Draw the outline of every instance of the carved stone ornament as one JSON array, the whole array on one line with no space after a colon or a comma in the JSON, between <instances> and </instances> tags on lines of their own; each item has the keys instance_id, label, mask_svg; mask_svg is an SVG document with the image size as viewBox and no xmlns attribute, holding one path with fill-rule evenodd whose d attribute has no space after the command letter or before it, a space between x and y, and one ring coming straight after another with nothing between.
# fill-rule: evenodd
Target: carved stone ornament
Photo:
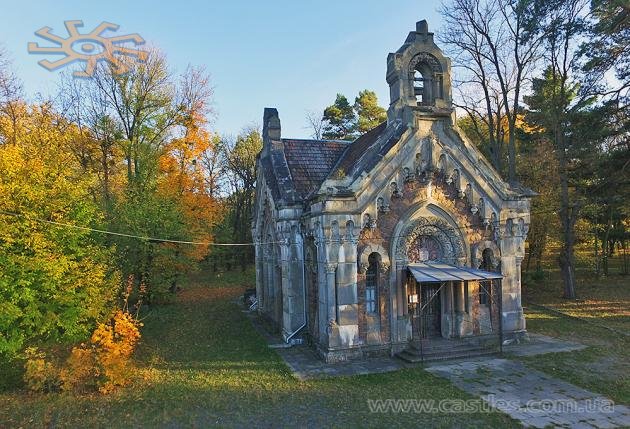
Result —
<instances>
[{"instance_id":1,"label":"carved stone ornament","mask_svg":"<svg viewBox=\"0 0 630 429\"><path fill-rule=\"evenodd\" d=\"M396 255L397 259L407 259L412 246L416 243L418 238L423 237L430 237L438 243L441 250L440 258L442 262L453 264L457 264L460 258L464 258L466 254L461 236L458 230L450 225L442 219L435 217L423 217L416 220L408 226L404 228L396 246Z\"/></svg>"},{"instance_id":2,"label":"carved stone ornament","mask_svg":"<svg viewBox=\"0 0 630 429\"><path fill-rule=\"evenodd\" d=\"M364 217L364 228L370 229L371 230L376 228L376 222L372 217L371 215L367 214L365 214Z\"/></svg>"},{"instance_id":3,"label":"carved stone ornament","mask_svg":"<svg viewBox=\"0 0 630 429\"><path fill-rule=\"evenodd\" d=\"M367 263L359 263L359 267L358 272L361 274L365 274L367 271L369 267L369 264Z\"/></svg>"}]
</instances>

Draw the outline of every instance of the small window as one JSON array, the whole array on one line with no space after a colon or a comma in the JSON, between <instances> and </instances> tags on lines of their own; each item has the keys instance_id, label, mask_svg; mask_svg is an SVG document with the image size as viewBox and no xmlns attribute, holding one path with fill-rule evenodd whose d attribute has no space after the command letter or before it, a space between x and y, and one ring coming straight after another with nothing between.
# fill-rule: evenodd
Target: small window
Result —
<instances>
[{"instance_id":1,"label":"small window","mask_svg":"<svg viewBox=\"0 0 630 429\"><path fill-rule=\"evenodd\" d=\"M377 304L378 300L377 298L378 288L379 264L380 256L376 253L371 253L368 259L369 265L366 274L366 312L369 314L376 314L378 306Z\"/></svg>"},{"instance_id":2,"label":"small window","mask_svg":"<svg viewBox=\"0 0 630 429\"><path fill-rule=\"evenodd\" d=\"M413 78L414 94L415 95L417 104L420 105L426 104L427 100L426 101L425 88L425 81L424 77L420 71L416 70L415 69Z\"/></svg>"}]
</instances>

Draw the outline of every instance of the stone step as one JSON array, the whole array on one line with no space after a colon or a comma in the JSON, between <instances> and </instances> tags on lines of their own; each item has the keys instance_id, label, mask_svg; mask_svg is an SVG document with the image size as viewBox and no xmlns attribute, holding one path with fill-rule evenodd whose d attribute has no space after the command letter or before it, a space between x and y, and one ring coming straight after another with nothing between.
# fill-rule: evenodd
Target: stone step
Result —
<instances>
[{"instance_id":1,"label":"stone step","mask_svg":"<svg viewBox=\"0 0 630 429\"><path fill-rule=\"evenodd\" d=\"M432 350L423 350L423 351L411 349L406 349L405 352L409 355L420 356L424 355L425 357L438 356L443 356L456 355L472 353L479 351L490 352L496 352L496 350L491 348L471 347L465 348L452 349Z\"/></svg>"},{"instance_id":2,"label":"stone step","mask_svg":"<svg viewBox=\"0 0 630 429\"><path fill-rule=\"evenodd\" d=\"M436 344L431 342L422 344L422 346L418 343L410 343L408 348L416 350L425 350L423 351L432 350L440 350L466 348L473 346L471 344L463 343L451 343L447 344L443 343Z\"/></svg>"},{"instance_id":3,"label":"stone step","mask_svg":"<svg viewBox=\"0 0 630 429\"><path fill-rule=\"evenodd\" d=\"M408 349L408 350L415 351L426 353L439 352L444 352L446 353L450 351L454 352L464 350L475 349L490 348L493 346L487 346L485 347L477 344L473 344L465 342L457 341L450 341L448 342L443 342L433 343L429 342L425 343L421 347L419 343L410 343ZM498 348L498 342L496 346Z\"/></svg>"},{"instance_id":4,"label":"stone step","mask_svg":"<svg viewBox=\"0 0 630 429\"><path fill-rule=\"evenodd\" d=\"M420 355L422 354L411 352L407 349L395 355L402 360L411 363L416 363L434 361L440 361L456 359L462 359L494 355L498 352L490 349L478 349L462 350L451 353L435 353Z\"/></svg>"}]
</instances>

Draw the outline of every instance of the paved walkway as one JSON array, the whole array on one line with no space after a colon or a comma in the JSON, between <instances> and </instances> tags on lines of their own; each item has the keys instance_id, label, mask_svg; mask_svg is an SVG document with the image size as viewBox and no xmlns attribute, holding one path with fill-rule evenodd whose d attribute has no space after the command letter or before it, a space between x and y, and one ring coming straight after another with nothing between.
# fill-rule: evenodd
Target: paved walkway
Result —
<instances>
[{"instance_id":1,"label":"paved walkway","mask_svg":"<svg viewBox=\"0 0 630 429\"><path fill-rule=\"evenodd\" d=\"M554 338L540 334L528 333L529 340L521 343L515 343L504 346L503 350L506 353L517 356L532 356L549 353L567 352L579 350L586 348L586 346L582 344L567 341Z\"/></svg>"},{"instance_id":2,"label":"paved walkway","mask_svg":"<svg viewBox=\"0 0 630 429\"><path fill-rule=\"evenodd\" d=\"M290 348L279 348L276 350L291 369L294 375L301 380L324 377L345 376L396 371L410 365L397 358L384 357L351 361L342 363L328 364L321 360L311 348L307 346L295 346Z\"/></svg>"},{"instance_id":3,"label":"paved walkway","mask_svg":"<svg viewBox=\"0 0 630 429\"><path fill-rule=\"evenodd\" d=\"M502 359L479 359L475 361L429 365L427 371L450 380L454 385L471 394L480 397L495 407L521 422L527 427L543 428L547 426L573 428L605 428L630 427L630 408L622 405L615 405L606 398L524 366L521 362Z\"/></svg>"},{"instance_id":4,"label":"paved walkway","mask_svg":"<svg viewBox=\"0 0 630 429\"><path fill-rule=\"evenodd\" d=\"M466 360L429 363L425 365L427 371L450 380L453 384L472 395L480 397L494 407L508 414L528 427L544 428L549 426L563 428L607 428L630 427L630 408L622 405L614 405L609 399L527 367L520 362L490 356ZM422 365L406 363L397 358L384 357L333 364L324 363L310 347L304 345L289 347L273 335L266 331L257 318L250 314L254 326L267 340L270 346L276 349L298 379L304 379L388 372L407 367L416 367ZM542 335L529 333L530 341L503 346L507 355L522 356L533 356L547 353L568 352L585 348L582 344L560 340Z\"/></svg>"},{"instance_id":5,"label":"paved walkway","mask_svg":"<svg viewBox=\"0 0 630 429\"><path fill-rule=\"evenodd\" d=\"M296 377L303 380L322 377L341 376L347 376L360 374L379 373L394 371L402 368L420 366L421 364L412 364L404 362L400 359L386 356L343 363L328 364L321 360L311 348L305 345L289 347L282 343L274 336L270 335L258 326L259 332L265 335L271 347L275 348L285 362L289 366ZM530 334L530 341L518 344L512 344L504 347L504 351L509 355L522 356L530 356L548 353L566 352L583 349L584 345L556 339L547 336L536 334Z\"/></svg>"}]
</instances>

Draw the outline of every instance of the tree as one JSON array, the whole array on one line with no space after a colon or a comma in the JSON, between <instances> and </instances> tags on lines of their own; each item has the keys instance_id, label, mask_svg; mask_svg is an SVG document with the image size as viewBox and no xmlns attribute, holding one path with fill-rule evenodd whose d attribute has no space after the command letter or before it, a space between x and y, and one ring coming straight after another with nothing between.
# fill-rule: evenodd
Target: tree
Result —
<instances>
[{"instance_id":1,"label":"tree","mask_svg":"<svg viewBox=\"0 0 630 429\"><path fill-rule=\"evenodd\" d=\"M591 5L593 20L589 28L589 37L582 47L582 53L588 58L583 68L587 75L587 82L590 86L599 88L602 95L612 98L620 107L627 108L630 89L630 7L627 2L620 0L592 0ZM613 71L617 81L616 85L606 87L602 82L610 82L604 75L609 71Z\"/></svg>"},{"instance_id":2,"label":"tree","mask_svg":"<svg viewBox=\"0 0 630 429\"><path fill-rule=\"evenodd\" d=\"M335 101L332 105L326 107L323 114L324 124L322 136L326 139L347 140L354 140L355 136L356 123L355 113L352 105L350 104L345 96L341 94L337 94Z\"/></svg>"},{"instance_id":3,"label":"tree","mask_svg":"<svg viewBox=\"0 0 630 429\"><path fill-rule=\"evenodd\" d=\"M6 51L0 47L0 118L6 118L3 122L7 128L9 125L14 132L18 130L17 122L20 116L22 110L21 106L23 102L22 84L13 71L11 62ZM15 143L17 137L6 129L0 129L2 140L11 143Z\"/></svg>"},{"instance_id":4,"label":"tree","mask_svg":"<svg viewBox=\"0 0 630 429\"><path fill-rule=\"evenodd\" d=\"M520 178L538 194L531 200L531 222L527 238L528 244L527 258L524 265L525 271L530 271L534 262L534 270L539 274L542 270L542 261L548 246L549 240L559 238L556 231L561 230L557 214L559 195L558 191L559 183L556 158L549 156L549 141L531 128L519 131L519 136L521 152L518 165Z\"/></svg>"},{"instance_id":5,"label":"tree","mask_svg":"<svg viewBox=\"0 0 630 429\"><path fill-rule=\"evenodd\" d=\"M306 128L311 130L311 138L318 140L322 139L325 122L323 116L317 113L309 110L306 114L306 118L307 124Z\"/></svg>"},{"instance_id":6,"label":"tree","mask_svg":"<svg viewBox=\"0 0 630 429\"><path fill-rule=\"evenodd\" d=\"M537 0L453 0L443 5L441 12L445 20L445 29L440 34L441 41L450 49L456 67L462 71L462 78L454 85L459 91L460 102L455 105L464 110L470 118L473 128L480 139L488 141L491 162L500 173L503 169L504 117L507 123L508 180L512 182L517 180L517 152L516 141L518 116L521 112L521 98L529 74L537 61L541 40L538 21L541 11Z\"/></svg>"},{"instance_id":7,"label":"tree","mask_svg":"<svg viewBox=\"0 0 630 429\"><path fill-rule=\"evenodd\" d=\"M255 188L256 180L256 157L262 149L262 137L258 128L252 125L243 129L235 140L225 139L223 148L227 167L229 171L229 181L231 188L231 197L232 201L234 238L240 242L244 242L249 238Z\"/></svg>"},{"instance_id":8,"label":"tree","mask_svg":"<svg viewBox=\"0 0 630 429\"><path fill-rule=\"evenodd\" d=\"M578 97L579 85L573 72L576 68L579 57L576 47L576 41L584 29L584 14L587 3L583 0L549 2L549 13L542 23L545 27L545 59L547 66L542 77L534 79L532 86L532 95L525 99L530 109L529 116L531 123L539 125L539 132L547 138L557 159L560 197L559 215L562 227L562 245L559 260L564 286L564 298L575 299L575 245L576 241L575 228L582 202L580 196L581 186L576 186L579 181L580 166L584 166L589 163L582 162L592 151L594 137L590 134L597 129L591 121L597 119L589 108L593 102L592 97Z\"/></svg>"},{"instance_id":9,"label":"tree","mask_svg":"<svg viewBox=\"0 0 630 429\"><path fill-rule=\"evenodd\" d=\"M236 243L247 243L252 241L250 226L253 214L253 208L256 185L256 159L263 146L262 138L259 128L255 126L248 126L243 129L235 139L228 137L224 138L222 143L223 157L226 168L225 173L229 194L227 198L227 215L224 221L222 231L226 239ZM239 259L242 269L252 260L253 253L241 253ZM223 249L218 251L226 253L228 249ZM244 249L239 248L239 253Z\"/></svg>"},{"instance_id":10,"label":"tree","mask_svg":"<svg viewBox=\"0 0 630 429\"><path fill-rule=\"evenodd\" d=\"M112 262L114 252L83 226L102 228L103 219L98 207L90 196L90 188L95 177L82 174L81 167L73 155L71 148L75 140L81 137L79 130L53 111L49 104L24 107L17 119L18 128L2 127L13 140L12 144L0 145L0 274L0 354L13 355L26 344L45 339L61 342L82 340L87 336L96 322L110 310L119 284L119 274ZM62 226L58 223L74 225L80 228ZM8 124L14 121L3 118Z\"/></svg>"},{"instance_id":11,"label":"tree","mask_svg":"<svg viewBox=\"0 0 630 429\"><path fill-rule=\"evenodd\" d=\"M202 242L212 241L211 230L221 213L221 205L206 185L217 179L206 168L212 150L217 151L216 138L208 131L212 92L207 75L203 69L189 67L179 80L170 74L163 54L153 49L144 63L128 62L129 71L121 76L111 64L98 65L92 79L78 83L74 79L65 83L62 104L67 116L82 129L82 138L73 150L87 174L96 174L101 185L94 196L104 207L108 224L111 230L144 237L161 237L174 240ZM177 287L178 273L190 271L207 252L207 247L154 242L125 237L114 237L120 265L125 275L130 274L148 287L148 299L152 300Z\"/></svg>"},{"instance_id":12,"label":"tree","mask_svg":"<svg viewBox=\"0 0 630 429\"><path fill-rule=\"evenodd\" d=\"M581 52L586 60L583 66L582 91L599 95L602 101L600 109L607 130L595 173L597 178L589 187L589 202L586 208L588 218L593 225L595 244L596 258L601 257L601 265L598 259L596 266L598 276L600 272L600 265L604 274L608 275L608 258L614 251L616 243L620 243L625 253L628 237L627 226L630 213L627 203L630 193L630 122L629 114L630 98L630 7L627 2L616 0L591 0L591 19L587 28L588 36L582 45ZM627 259L624 259L624 273L628 272ZM609 75L614 75L615 79L610 79ZM601 253L597 244L601 243Z\"/></svg>"},{"instance_id":13,"label":"tree","mask_svg":"<svg viewBox=\"0 0 630 429\"><path fill-rule=\"evenodd\" d=\"M334 103L326 108L320 123L313 115L307 115L307 119L316 136L321 126L321 136L326 139L349 140L353 140L375 127L387 119L387 113L385 109L379 106L377 97L375 92L366 89L359 92L359 94L355 99L354 105L350 105L347 99L344 95L338 93Z\"/></svg>"},{"instance_id":14,"label":"tree","mask_svg":"<svg viewBox=\"0 0 630 429\"><path fill-rule=\"evenodd\" d=\"M201 161L209 156L209 152L217 149L213 144L214 140L208 128L209 103L212 93L209 87L207 76L202 69L189 68L181 80L180 87L183 113L179 125L182 129L181 135L169 141L165 146L159 159L159 172L157 184L157 191L159 195L173 202L181 216L184 230L179 233L199 242L210 242L213 238L211 231L221 214L222 208L206 184L213 179ZM194 269L194 264L206 256L209 250L207 246L195 246L161 245L173 250L170 291L175 292L180 274ZM169 265L168 258L163 258L162 265Z\"/></svg>"},{"instance_id":15,"label":"tree","mask_svg":"<svg viewBox=\"0 0 630 429\"><path fill-rule=\"evenodd\" d=\"M360 91L358 96L355 99L354 109L357 116L357 121L356 128L359 134L364 134L387 119L387 113L385 109L378 105L378 99L375 92L365 89L367 90Z\"/></svg>"}]
</instances>

